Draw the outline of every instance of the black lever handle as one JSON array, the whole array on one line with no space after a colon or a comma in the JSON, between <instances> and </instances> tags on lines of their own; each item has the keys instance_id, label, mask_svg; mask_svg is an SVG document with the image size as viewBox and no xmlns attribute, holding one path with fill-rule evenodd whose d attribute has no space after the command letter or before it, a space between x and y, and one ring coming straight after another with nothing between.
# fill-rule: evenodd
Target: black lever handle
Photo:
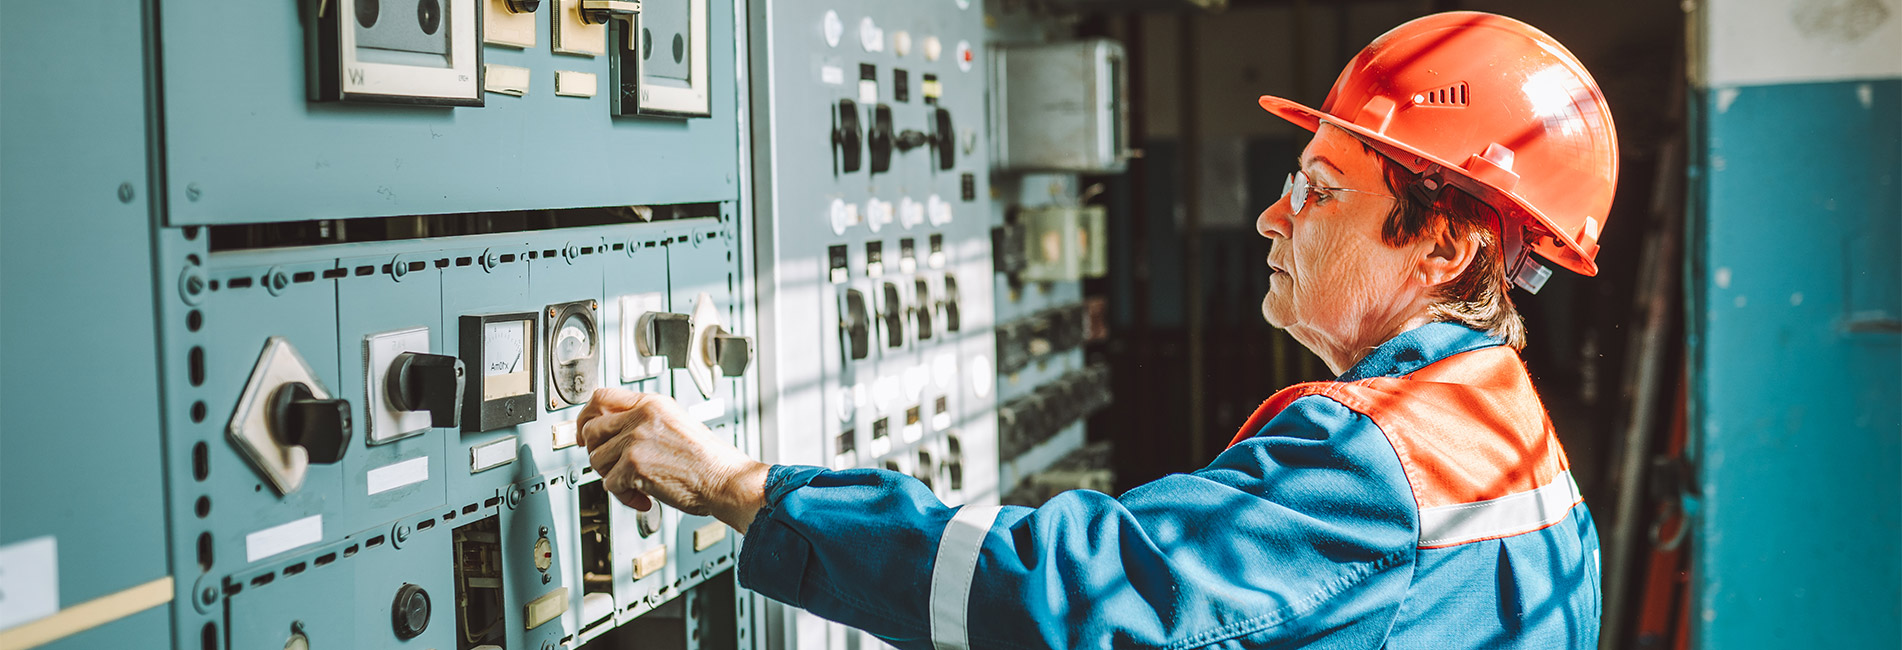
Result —
<instances>
[{"instance_id":1,"label":"black lever handle","mask_svg":"<svg viewBox=\"0 0 1902 650\"><path fill-rule=\"evenodd\" d=\"M387 396L392 406L402 411L426 411L431 414L431 427L458 427L464 394L465 366L458 357L412 352L404 352L394 359L385 383Z\"/></svg>"},{"instance_id":2,"label":"black lever handle","mask_svg":"<svg viewBox=\"0 0 1902 650\"><path fill-rule=\"evenodd\" d=\"M687 314L651 312L643 315L637 338L638 352L644 356L663 356L667 358L667 367L674 369L686 368L692 333L691 317Z\"/></svg>"},{"instance_id":3,"label":"black lever handle","mask_svg":"<svg viewBox=\"0 0 1902 650\"><path fill-rule=\"evenodd\" d=\"M301 382L291 382L275 389L270 399L270 429L281 444L305 447L310 463L327 464L339 462L346 451L352 433L352 420L350 404L347 400L334 398L317 398L308 385Z\"/></svg>"},{"instance_id":4,"label":"black lever handle","mask_svg":"<svg viewBox=\"0 0 1902 650\"><path fill-rule=\"evenodd\" d=\"M856 289L848 289L846 293L846 301L841 320L841 328L843 332L849 358L853 360L864 360L869 354L870 343L869 339L871 326L865 297L863 293Z\"/></svg>"}]
</instances>

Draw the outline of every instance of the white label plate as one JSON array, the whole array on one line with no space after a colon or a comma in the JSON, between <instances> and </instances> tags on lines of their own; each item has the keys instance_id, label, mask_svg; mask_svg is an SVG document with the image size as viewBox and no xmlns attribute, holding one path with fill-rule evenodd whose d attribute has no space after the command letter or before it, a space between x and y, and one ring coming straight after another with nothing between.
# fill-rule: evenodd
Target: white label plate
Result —
<instances>
[{"instance_id":1,"label":"white label plate","mask_svg":"<svg viewBox=\"0 0 1902 650\"><path fill-rule=\"evenodd\" d=\"M713 398L688 407L688 413L698 421L704 422L720 418L726 414L726 401L722 398Z\"/></svg>"},{"instance_id":2,"label":"white label plate","mask_svg":"<svg viewBox=\"0 0 1902 650\"><path fill-rule=\"evenodd\" d=\"M515 435L503 439L484 444L471 449L471 473L478 472L511 463L515 460Z\"/></svg>"},{"instance_id":3,"label":"white label plate","mask_svg":"<svg viewBox=\"0 0 1902 650\"><path fill-rule=\"evenodd\" d=\"M251 533L246 536L246 563L255 562L303 546L322 541L322 515L313 515L300 519Z\"/></svg>"},{"instance_id":4,"label":"white label plate","mask_svg":"<svg viewBox=\"0 0 1902 650\"><path fill-rule=\"evenodd\" d=\"M368 495L373 495L428 480L429 459L427 455L376 468L367 472L366 477Z\"/></svg>"},{"instance_id":5,"label":"white label plate","mask_svg":"<svg viewBox=\"0 0 1902 650\"><path fill-rule=\"evenodd\" d=\"M0 546L0 631L55 614L59 610L57 547L56 537L44 536Z\"/></svg>"}]
</instances>

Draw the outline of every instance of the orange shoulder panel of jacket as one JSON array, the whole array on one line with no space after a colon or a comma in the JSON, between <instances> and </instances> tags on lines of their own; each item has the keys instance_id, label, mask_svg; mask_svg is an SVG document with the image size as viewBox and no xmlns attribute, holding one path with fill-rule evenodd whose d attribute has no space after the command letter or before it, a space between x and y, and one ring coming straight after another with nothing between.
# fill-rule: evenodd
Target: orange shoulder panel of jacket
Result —
<instances>
[{"instance_id":1,"label":"orange shoulder panel of jacket","mask_svg":"<svg viewBox=\"0 0 1902 650\"><path fill-rule=\"evenodd\" d=\"M1340 387L1340 382L1309 382L1292 385L1275 393L1261 404L1251 415L1228 445L1230 448L1251 437L1267 423L1297 399L1311 395L1325 394Z\"/></svg>"},{"instance_id":2,"label":"orange shoulder panel of jacket","mask_svg":"<svg viewBox=\"0 0 1902 650\"><path fill-rule=\"evenodd\" d=\"M1394 446L1421 508L1478 502L1536 489L1552 481L1569 466L1549 418L1516 351L1503 345L1453 355L1404 377L1380 377L1340 385L1331 396L1373 420Z\"/></svg>"}]
</instances>

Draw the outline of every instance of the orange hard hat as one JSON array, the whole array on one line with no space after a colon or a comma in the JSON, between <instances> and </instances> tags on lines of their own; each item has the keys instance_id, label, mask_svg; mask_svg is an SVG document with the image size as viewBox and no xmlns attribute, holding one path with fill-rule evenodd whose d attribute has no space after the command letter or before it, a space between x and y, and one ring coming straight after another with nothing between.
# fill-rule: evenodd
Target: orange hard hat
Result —
<instances>
[{"instance_id":1,"label":"orange hard hat","mask_svg":"<svg viewBox=\"0 0 1902 650\"><path fill-rule=\"evenodd\" d=\"M1615 128L1603 94L1576 57L1548 35L1512 18L1477 12L1446 12L1412 20L1375 39L1346 66L1318 111L1279 97L1262 96L1261 107L1312 132L1324 121L1347 131L1421 177L1407 193L1436 195L1445 184L1461 188L1499 211L1510 278L1534 292L1549 273L1524 254L1529 251L1587 277L1598 272L1594 259L1617 181L1618 155Z\"/></svg>"}]
</instances>

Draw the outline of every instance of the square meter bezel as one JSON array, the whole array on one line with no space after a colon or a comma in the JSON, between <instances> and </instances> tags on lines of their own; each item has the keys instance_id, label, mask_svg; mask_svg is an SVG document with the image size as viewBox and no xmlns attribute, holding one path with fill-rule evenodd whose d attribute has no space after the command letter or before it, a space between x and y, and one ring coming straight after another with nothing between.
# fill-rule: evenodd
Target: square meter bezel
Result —
<instances>
[{"instance_id":1,"label":"square meter bezel","mask_svg":"<svg viewBox=\"0 0 1902 650\"><path fill-rule=\"evenodd\" d=\"M484 432L534 421L538 415L537 399L539 382L537 376L539 366L540 318L538 312L514 312L460 316L459 322L459 355L468 371L462 430L466 432ZM524 393L489 397L489 375L485 361L490 353L486 348L485 331L490 324L524 321L523 342L523 372L528 372L527 389Z\"/></svg>"},{"instance_id":2,"label":"square meter bezel","mask_svg":"<svg viewBox=\"0 0 1902 650\"><path fill-rule=\"evenodd\" d=\"M483 65L481 10L477 0L422 0L436 6L448 46L448 67L403 62L399 54L393 60L375 61L364 52L378 48L360 47L357 38L359 1L306 2L317 14L307 18L306 53L307 92L310 100L478 107L485 105L482 87ZM367 29L378 23L386 23L385 30L422 18L392 8L381 19L371 18Z\"/></svg>"}]
</instances>

